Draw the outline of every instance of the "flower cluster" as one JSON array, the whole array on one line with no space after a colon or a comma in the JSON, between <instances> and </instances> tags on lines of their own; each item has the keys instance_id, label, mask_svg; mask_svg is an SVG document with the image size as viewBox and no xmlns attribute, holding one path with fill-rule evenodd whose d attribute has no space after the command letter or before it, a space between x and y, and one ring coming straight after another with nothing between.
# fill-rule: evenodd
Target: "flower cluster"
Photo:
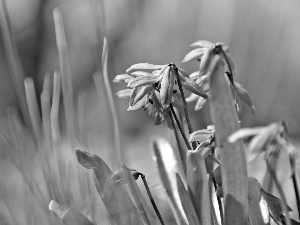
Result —
<instances>
[{"instance_id":1,"label":"flower cluster","mask_svg":"<svg viewBox=\"0 0 300 225\"><path fill-rule=\"evenodd\" d=\"M135 64L126 70L126 74L118 75L115 77L114 82L118 83L122 80L126 83L128 88L117 93L118 97L130 97L128 110L136 110L142 108L148 111L150 115L154 117L154 124L160 124L165 120L168 110L168 108L171 103L178 107L181 105L178 91L175 87L179 77L182 86L195 94L206 98L208 97L199 85L192 79L188 75L184 70L177 68L174 64L160 65L156 65L145 63L138 63L140 64Z\"/></svg>"},{"instance_id":2,"label":"flower cluster","mask_svg":"<svg viewBox=\"0 0 300 225\"><path fill-rule=\"evenodd\" d=\"M243 86L237 82L232 79L236 74L235 66L229 54L229 47L223 43L219 42L215 44L205 40L201 40L192 44L191 47L197 47L191 51L184 57L183 62L189 62L193 60L197 60L200 61L199 71L196 71L188 76L197 83L203 89L205 93L209 96L209 80L211 75L212 63L213 56L216 54L220 54L227 66L228 70L224 75L228 78L228 85L231 87L235 102L236 109L239 114L241 113L242 105L242 101L248 105L251 109L254 114L255 108L249 94ZM185 100L188 102L196 101L195 110L200 110L207 100L199 96L192 94Z\"/></svg>"}]
</instances>

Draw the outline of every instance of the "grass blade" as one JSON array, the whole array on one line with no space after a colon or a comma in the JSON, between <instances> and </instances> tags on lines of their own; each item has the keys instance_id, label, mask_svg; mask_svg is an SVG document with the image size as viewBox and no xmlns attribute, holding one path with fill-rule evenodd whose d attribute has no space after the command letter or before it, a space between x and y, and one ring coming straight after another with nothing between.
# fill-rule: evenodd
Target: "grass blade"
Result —
<instances>
[{"instance_id":1,"label":"grass blade","mask_svg":"<svg viewBox=\"0 0 300 225\"><path fill-rule=\"evenodd\" d=\"M63 23L61 12L57 7L53 11L54 22L55 28L57 48L58 48L59 60L60 69L62 86L64 107L66 118L67 130L71 143L75 144L74 143L76 135L75 134L76 123L75 114L74 102L73 95L72 78L69 60L68 51Z\"/></svg>"},{"instance_id":2,"label":"grass blade","mask_svg":"<svg viewBox=\"0 0 300 225\"><path fill-rule=\"evenodd\" d=\"M123 188L118 184L112 178L113 173L107 165L99 156L86 152L76 149L76 153L78 161L82 166L88 169L94 169L94 174L95 184L100 197L101 198L109 213L109 216L114 223L118 224L132 225L139 224L139 217L136 209L134 205L129 197Z\"/></svg>"},{"instance_id":3,"label":"grass blade","mask_svg":"<svg viewBox=\"0 0 300 225\"><path fill-rule=\"evenodd\" d=\"M174 155L173 150L170 145L165 139L161 138L157 138L154 142L154 159L158 167L160 177L165 191L169 199L172 206L172 210L176 219L177 223L181 225L188 224L187 218L183 209L178 191L177 184L176 175L177 173L183 177L183 172L179 169L177 165L178 163Z\"/></svg>"},{"instance_id":4,"label":"grass blade","mask_svg":"<svg viewBox=\"0 0 300 225\"><path fill-rule=\"evenodd\" d=\"M53 93L51 111L50 115L51 123L51 132L52 140L55 144L56 143L60 140L59 119L59 108L60 100L61 82L60 73L57 71L54 72L53 85Z\"/></svg>"},{"instance_id":5,"label":"grass blade","mask_svg":"<svg viewBox=\"0 0 300 225\"><path fill-rule=\"evenodd\" d=\"M224 194L224 204L225 212L224 219L225 225L246 225L248 218L248 199L247 201L248 191L247 168L244 144L240 140L234 143L228 143L227 137L239 129L238 117L234 105L233 97L229 86L224 75L224 66L219 55L215 55L212 64L212 73L210 77L210 86L211 100L210 104L212 117L215 127L217 135L217 143L221 148L220 155L222 167L222 183Z\"/></svg>"},{"instance_id":6,"label":"grass blade","mask_svg":"<svg viewBox=\"0 0 300 225\"><path fill-rule=\"evenodd\" d=\"M76 210L72 208L68 208L62 205L61 205L53 200L52 200L49 205L49 210L53 212L58 215L62 222L66 225L94 225L92 222L81 213Z\"/></svg>"},{"instance_id":7,"label":"grass blade","mask_svg":"<svg viewBox=\"0 0 300 225\"><path fill-rule=\"evenodd\" d=\"M192 202L189 194L185 188L185 187L179 175L177 174L176 173L176 178L178 191L183 208L185 212L185 214L189 223L189 225L196 225L200 224L198 217Z\"/></svg>"},{"instance_id":8,"label":"grass blade","mask_svg":"<svg viewBox=\"0 0 300 225\"><path fill-rule=\"evenodd\" d=\"M29 109L29 113L31 122L33 129L34 134L37 141L40 141L41 139L41 128L42 124L41 121L41 117L38 106L34 84L33 79L29 77L28 77L24 79L25 88L26 98Z\"/></svg>"},{"instance_id":9,"label":"grass blade","mask_svg":"<svg viewBox=\"0 0 300 225\"><path fill-rule=\"evenodd\" d=\"M23 117L24 117L25 123L27 127L32 128L31 126L29 112L26 100L25 89L23 84L25 77L21 63L19 59L16 44L13 36L12 31L11 25L8 13L6 4L6 0L0 0L0 15L1 29L3 37L5 52L12 78L15 88L19 101Z\"/></svg>"},{"instance_id":10,"label":"grass blade","mask_svg":"<svg viewBox=\"0 0 300 225\"><path fill-rule=\"evenodd\" d=\"M200 224L207 225L211 225L211 208L209 203L210 201L209 184L208 186L207 172L205 163L204 159L199 151L195 150L187 152L187 178L188 190L190 191L191 197L192 202L199 218Z\"/></svg>"}]
</instances>

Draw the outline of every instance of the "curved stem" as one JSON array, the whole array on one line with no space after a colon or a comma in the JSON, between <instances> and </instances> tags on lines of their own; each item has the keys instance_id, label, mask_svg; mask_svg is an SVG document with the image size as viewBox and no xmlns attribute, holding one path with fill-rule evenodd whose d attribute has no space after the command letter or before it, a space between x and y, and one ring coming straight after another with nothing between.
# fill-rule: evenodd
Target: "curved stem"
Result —
<instances>
[{"instance_id":1,"label":"curved stem","mask_svg":"<svg viewBox=\"0 0 300 225\"><path fill-rule=\"evenodd\" d=\"M175 112L172 104L170 104L170 109L173 116L174 117L179 129L182 136L186 145L189 150L192 150L192 148L186 136L177 116Z\"/></svg>"},{"instance_id":2,"label":"curved stem","mask_svg":"<svg viewBox=\"0 0 300 225\"><path fill-rule=\"evenodd\" d=\"M163 225L165 224L161 215L157 207L152 195L146 180L145 177L145 175L141 174L141 178L143 182L145 187L150 200L153 207L155 211L155 213L156 213L161 224Z\"/></svg>"},{"instance_id":3,"label":"curved stem","mask_svg":"<svg viewBox=\"0 0 300 225\"><path fill-rule=\"evenodd\" d=\"M286 225L291 225L290 217L289 216L288 212L286 199L281 185L278 180L276 174L274 170L270 164L268 159L266 159L267 169L268 167L271 176L274 180L274 182L278 190L280 197L282 201L280 201L282 209L286 216L285 216L284 220Z\"/></svg>"},{"instance_id":4,"label":"curved stem","mask_svg":"<svg viewBox=\"0 0 300 225\"><path fill-rule=\"evenodd\" d=\"M193 129L192 126L191 121L187 107L187 103L184 94L181 81L179 77L178 70L178 69L174 64L173 68L178 84L178 85L180 92L183 104L184 111L185 115L186 121L188 128L190 134L193 133ZM192 142L192 146L194 150L197 146L196 142Z\"/></svg>"}]
</instances>

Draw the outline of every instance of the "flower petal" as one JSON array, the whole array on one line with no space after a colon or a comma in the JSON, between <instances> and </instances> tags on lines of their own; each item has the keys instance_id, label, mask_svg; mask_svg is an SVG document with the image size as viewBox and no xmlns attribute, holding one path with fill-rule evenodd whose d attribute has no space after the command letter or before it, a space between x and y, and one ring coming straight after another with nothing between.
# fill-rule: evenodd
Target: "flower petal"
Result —
<instances>
[{"instance_id":1,"label":"flower petal","mask_svg":"<svg viewBox=\"0 0 300 225\"><path fill-rule=\"evenodd\" d=\"M182 69L177 67L179 74L179 76L183 78L184 77L189 77L187 72Z\"/></svg>"},{"instance_id":2,"label":"flower petal","mask_svg":"<svg viewBox=\"0 0 300 225\"><path fill-rule=\"evenodd\" d=\"M200 77L201 76L207 73L209 69L213 57L212 57L214 53L214 47L209 47L202 57L200 64L199 73Z\"/></svg>"},{"instance_id":3,"label":"flower petal","mask_svg":"<svg viewBox=\"0 0 300 225\"><path fill-rule=\"evenodd\" d=\"M232 134L228 137L228 141L229 143L233 143L240 139L249 137L258 135L265 131L266 127L258 127L254 128L244 128L240 129L234 133Z\"/></svg>"},{"instance_id":4,"label":"flower petal","mask_svg":"<svg viewBox=\"0 0 300 225\"><path fill-rule=\"evenodd\" d=\"M200 47L200 48L204 47L208 47L214 45L212 42L205 40L200 40L196 42L195 42L190 45L192 47Z\"/></svg>"},{"instance_id":5,"label":"flower petal","mask_svg":"<svg viewBox=\"0 0 300 225\"><path fill-rule=\"evenodd\" d=\"M189 138L189 142L198 141L198 142L202 142L210 138L211 137L213 132L205 129L201 129L203 130L194 131L196 132L191 133Z\"/></svg>"},{"instance_id":6,"label":"flower petal","mask_svg":"<svg viewBox=\"0 0 300 225\"><path fill-rule=\"evenodd\" d=\"M166 68L163 74L163 79L162 77L160 92L161 101L163 108L166 108L170 103L172 98L172 94L174 82L174 74L170 72L170 67Z\"/></svg>"},{"instance_id":7,"label":"flower petal","mask_svg":"<svg viewBox=\"0 0 300 225\"><path fill-rule=\"evenodd\" d=\"M192 73L189 75L189 79L190 78L194 80L200 78L199 73L199 71L196 71Z\"/></svg>"},{"instance_id":8,"label":"flower petal","mask_svg":"<svg viewBox=\"0 0 300 225\"><path fill-rule=\"evenodd\" d=\"M134 71L129 74L135 77L143 76L147 76L151 75L151 73L144 71Z\"/></svg>"},{"instance_id":9,"label":"flower petal","mask_svg":"<svg viewBox=\"0 0 300 225\"><path fill-rule=\"evenodd\" d=\"M204 98L208 98L208 96L198 84L194 81L192 79L186 78L184 82L182 82L182 86L193 93L194 93Z\"/></svg>"},{"instance_id":10,"label":"flower petal","mask_svg":"<svg viewBox=\"0 0 300 225\"><path fill-rule=\"evenodd\" d=\"M122 75L118 75L114 78L113 82L116 83L118 83L122 80L126 82L126 83L130 80L134 78L135 77L130 76L132 75L124 74L120 74Z\"/></svg>"},{"instance_id":11,"label":"flower petal","mask_svg":"<svg viewBox=\"0 0 300 225\"><path fill-rule=\"evenodd\" d=\"M125 89L121 90L116 93L117 97L122 98L126 98L130 97L131 93L133 90L134 89Z\"/></svg>"},{"instance_id":12,"label":"flower petal","mask_svg":"<svg viewBox=\"0 0 300 225\"><path fill-rule=\"evenodd\" d=\"M197 100L199 96L193 93L192 92L190 96L186 98L186 102L191 102Z\"/></svg>"},{"instance_id":13,"label":"flower petal","mask_svg":"<svg viewBox=\"0 0 300 225\"><path fill-rule=\"evenodd\" d=\"M148 98L146 94L143 98L134 105L130 106L129 104L129 106L127 110L127 111L131 111L139 109L143 107L148 103Z\"/></svg>"},{"instance_id":14,"label":"flower petal","mask_svg":"<svg viewBox=\"0 0 300 225\"><path fill-rule=\"evenodd\" d=\"M166 65L157 65L146 63L137 63L139 64L135 64L131 66L131 67L126 70L126 73L129 73L135 70L154 70L163 68Z\"/></svg>"},{"instance_id":15,"label":"flower petal","mask_svg":"<svg viewBox=\"0 0 300 225\"><path fill-rule=\"evenodd\" d=\"M190 62L191 61L196 59L200 59L207 50L206 48L197 48L191 51L186 55L182 61L182 63Z\"/></svg>"},{"instance_id":16,"label":"flower petal","mask_svg":"<svg viewBox=\"0 0 300 225\"><path fill-rule=\"evenodd\" d=\"M200 111L198 110L202 109L203 105L207 102L207 100L200 96L199 96L195 106L195 111Z\"/></svg>"},{"instance_id":17,"label":"flower petal","mask_svg":"<svg viewBox=\"0 0 300 225\"><path fill-rule=\"evenodd\" d=\"M131 93L129 104L131 106L135 105L138 101L139 101L147 94L152 90L153 86L151 85L147 85L145 86L134 88L132 92Z\"/></svg>"},{"instance_id":18,"label":"flower petal","mask_svg":"<svg viewBox=\"0 0 300 225\"><path fill-rule=\"evenodd\" d=\"M235 89L242 101L245 102L251 109L253 114L254 112L255 114L255 107L251 98L249 94L246 89L244 89L242 85L237 82L234 82L235 86Z\"/></svg>"}]
</instances>

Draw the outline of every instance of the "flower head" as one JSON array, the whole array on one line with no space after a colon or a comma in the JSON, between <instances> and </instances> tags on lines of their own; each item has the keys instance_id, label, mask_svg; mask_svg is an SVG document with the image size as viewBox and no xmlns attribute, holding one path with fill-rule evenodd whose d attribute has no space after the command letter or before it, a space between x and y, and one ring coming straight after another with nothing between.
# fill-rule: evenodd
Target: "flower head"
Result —
<instances>
[{"instance_id":1,"label":"flower head","mask_svg":"<svg viewBox=\"0 0 300 225\"><path fill-rule=\"evenodd\" d=\"M177 67L173 64L163 65L156 65L145 63L133 64L129 69L126 70L127 74L117 75L114 80L114 82L119 82L122 80L127 83L127 85L130 89L122 90L116 94L120 97L130 97L128 110L135 110L140 108L144 108L148 110L150 115L154 116L156 123L160 123L164 121L170 103L172 103L176 106L180 105L179 100L178 90L176 90L176 85L177 83L175 73L178 73L178 75L183 87L195 93L204 97L208 97L198 84L191 79L185 71Z\"/></svg>"}]
</instances>

